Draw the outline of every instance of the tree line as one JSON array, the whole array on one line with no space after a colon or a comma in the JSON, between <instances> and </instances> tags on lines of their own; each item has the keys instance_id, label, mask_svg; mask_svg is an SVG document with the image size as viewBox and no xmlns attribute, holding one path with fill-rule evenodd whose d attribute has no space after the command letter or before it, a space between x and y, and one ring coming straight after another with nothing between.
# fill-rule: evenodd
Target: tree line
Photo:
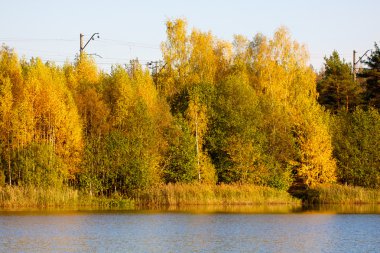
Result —
<instances>
[{"instance_id":1,"label":"tree line","mask_svg":"<svg viewBox=\"0 0 380 253\"><path fill-rule=\"evenodd\" d=\"M326 60L324 72L318 75L308 64L308 53L304 47L292 39L286 27L278 29L271 39L259 33L251 40L236 34L232 43L218 39L210 33L194 29L189 33L185 19L167 20L167 39L161 45L164 64L153 75L135 60L128 68L118 65L113 66L110 74L100 71L92 58L83 53L73 62L58 66L53 62L44 63L38 58L20 60L14 51L4 46L0 52L0 185L32 185L36 187L59 187L67 185L95 195L110 195L116 192L125 195L130 195L144 189L166 183L185 183L200 182L206 184L235 183L263 185L286 190L298 178L310 186L334 182L371 187L380 187L380 159L379 72L380 52L377 44L367 63L368 69L362 72L358 82L353 81L349 66L335 52Z\"/></svg>"},{"instance_id":2,"label":"tree line","mask_svg":"<svg viewBox=\"0 0 380 253\"><path fill-rule=\"evenodd\" d=\"M379 115L380 103L380 49L375 42L374 49L368 59L363 62L366 66L366 68L361 69L357 75L357 80L353 80L352 66L341 59L337 51L334 51L330 57L325 57L324 70L319 74L317 85L317 90L319 94L318 102L325 107L332 116L332 141L334 150L333 153L338 165L337 175L341 183L379 188L380 184L380 179L379 175L380 167L380 119Z\"/></svg>"}]
</instances>

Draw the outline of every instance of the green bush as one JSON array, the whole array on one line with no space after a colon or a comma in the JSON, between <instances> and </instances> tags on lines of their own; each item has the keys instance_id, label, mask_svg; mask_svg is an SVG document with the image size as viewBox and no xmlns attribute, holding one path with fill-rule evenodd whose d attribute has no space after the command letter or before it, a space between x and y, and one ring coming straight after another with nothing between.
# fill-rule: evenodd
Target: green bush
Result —
<instances>
[{"instance_id":1,"label":"green bush","mask_svg":"<svg viewBox=\"0 0 380 253\"><path fill-rule=\"evenodd\" d=\"M64 181L68 179L68 174L65 165L54 152L52 145L33 143L16 152L13 160L12 158L12 163L14 175L12 175L13 180L17 182L20 185L30 185L42 188L51 187L61 187Z\"/></svg>"},{"instance_id":2,"label":"green bush","mask_svg":"<svg viewBox=\"0 0 380 253\"><path fill-rule=\"evenodd\" d=\"M375 188L380 188L380 114L376 109L372 108L365 110L358 108L352 113L340 112L335 118L333 124L333 135L334 155L337 160L338 168L338 180L342 183L352 185Z\"/></svg>"}]
</instances>

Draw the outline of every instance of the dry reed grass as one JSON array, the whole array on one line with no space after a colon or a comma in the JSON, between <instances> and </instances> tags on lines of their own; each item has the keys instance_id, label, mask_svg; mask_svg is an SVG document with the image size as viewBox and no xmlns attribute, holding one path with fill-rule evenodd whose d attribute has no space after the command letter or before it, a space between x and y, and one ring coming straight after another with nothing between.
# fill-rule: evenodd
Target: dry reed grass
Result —
<instances>
[{"instance_id":1,"label":"dry reed grass","mask_svg":"<svg viewBox=\"0 0 380 253\"><path fill-rule=\"evenodd\" d=\"M300 204L300 200L293 198L290 194L285 191L263 186L245 185L236 184L230 185L223 184L219 185L193 184L168 184L152 188L136 194L135 201L141 206L158 206L163 205L170 206L193 205L241 205L286 204Z\"/></svg>"},{"instance_id":2,"label":"dry reed grass","mask_svg":"<svg viewBox=\"0 0 380 253\"><path fill-rule=\"evenodd\" d=\"M360 187L333 184L329 185L319 186L314 189L319 192L319 204L380 204L380 190L376 189L371 189Z\"/></svg>"}]
</instances>

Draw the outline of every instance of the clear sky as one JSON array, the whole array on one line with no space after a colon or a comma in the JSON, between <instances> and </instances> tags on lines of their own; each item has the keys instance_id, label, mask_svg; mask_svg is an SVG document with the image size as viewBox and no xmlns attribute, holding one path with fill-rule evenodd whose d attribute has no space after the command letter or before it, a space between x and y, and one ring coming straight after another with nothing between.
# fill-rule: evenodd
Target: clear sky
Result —
<instances>
[{"instance_id":1,"label":"clear sky","mask_svg":"<svg viewBox=\"0 0 380 253\"><path fill-rule=\"evenodd\" d=\"M352 62L352 50L355 49L360 56L368 49L374 48L374 42L380 42L380 0L322 0L318 1L296 0L263 0L259 1L239 0L227 1L219 0L198 0L184 1L178 0L142 1L132 0L128 1L110 0L68 0L64 1L46 0L0 0L1 11L0 20L0 44L5 44L15 49L19 56L27 58L38 56L45 60L53 60L60 64L66 60L72 61L79 50L79 33L86 34L85 41L95 32L100 33L100 39L90 42L86 49L86 53L96 53L104 58L95 58L101 68L109 70L112 63L128 63L130 59L137 58L143 63L161 58L160 43L165 40L165 20L176 18L186 18L190 30L194 27L204 31L210 31L219 38L231 41L234 34L242 34L250 39L259 32L270 37L279 26L288 26L294 39L306 45L310 54L310 62L317 70L323 66L323 57L330 54L335 48L347 62Z\"/></svg>"}]
</instances>

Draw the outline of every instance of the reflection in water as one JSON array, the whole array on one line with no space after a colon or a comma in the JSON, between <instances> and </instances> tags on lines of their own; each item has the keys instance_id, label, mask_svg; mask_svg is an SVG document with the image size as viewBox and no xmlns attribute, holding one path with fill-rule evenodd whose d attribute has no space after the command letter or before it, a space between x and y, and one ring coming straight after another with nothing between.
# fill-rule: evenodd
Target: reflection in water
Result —
<instances>
[{"instance_id":1,"label":"reflection in water","mask_svg":"<svg viewBox=\"0 0 380 253\"><path fill-rule=\"evenodd\" d=\"M115 212L131 212L135 211L142 212L179 212L199 214L206 213L255 214L275 214L298 213L324 213L347 214L380 214L380 204L366 204L344 205L332 205L328 204L305 207L298 205L274 204L268 205L192 205L170 206L163 206L154 208L144 207L131 208L127 209L121 208L106 208L102 209L90 207L80 207L75 209L71 208L66 209L62 208L47 208L43 209L19 208L14 209L10 208L4 209L0 209L0 216L14 213L30 215L35 214L39 215L42 213L46 215L52 215L66 213L72 213L76 216L80 212Z\"/></svg>"},{"instance_id":2,"label":"reflection in water","mask_svg":"<svg viewBox=\"0 0 380 253\"><path fill-rule=\"evenodd\" d=\"M380 214L380 205L376 204L362 204L360 205L324 205L305 207L300 206L296 205L193 205L177 206L161 207L157 209L138 209L141 211L160 211L172 212L201 213L220 213L251 214L275 214L298 213L315 213L350 214Z\"/></svg>"},{"instance_id":3,"label":"reflection in water","mask_svg":"<svg viewBox=\"0 0 380 253\"><path fill-rule=\"evenodd\" d=\"M380 215L376 214L356 215L338 215L324 212L320 213L314 211L289 213L278 207L265 207L264 209L248 210L248 206L230 207L212 209L208 208L202 210L198 205L187 210L171 209L164 211L100 211L24 212L0 212L0 252L376 252L380 245ZM269 210L280 213L277 214L262 214Z\"/></svg>"},{"instance_id":4,"label":"reflection in water","mask_svg":"<svg viewBox=\"0 0 380 253\"><path fill-rule=\"evenodd\" d=\"M304 211L315 211L319 213L324 212L339 213L344 214L342 213L349 214L380 214L380 205L378 204L358 204L354 205L321 205L313 207Z\"/></svg>"},{"instance_id":5,"label":"reflection in water","mask_svg":"<svg viewBox=\"0 0 380 253\"><path fill-rule=\"evenodd\" d=\"M176 212L199 213L257 213L267 213L265 214L274 213L290 213L297 212L302 210L300 206L296 205L187 205L185 206L169 206L164 209L160 208L159 210L162 210Z\"/></svg>"}]
</instances>

